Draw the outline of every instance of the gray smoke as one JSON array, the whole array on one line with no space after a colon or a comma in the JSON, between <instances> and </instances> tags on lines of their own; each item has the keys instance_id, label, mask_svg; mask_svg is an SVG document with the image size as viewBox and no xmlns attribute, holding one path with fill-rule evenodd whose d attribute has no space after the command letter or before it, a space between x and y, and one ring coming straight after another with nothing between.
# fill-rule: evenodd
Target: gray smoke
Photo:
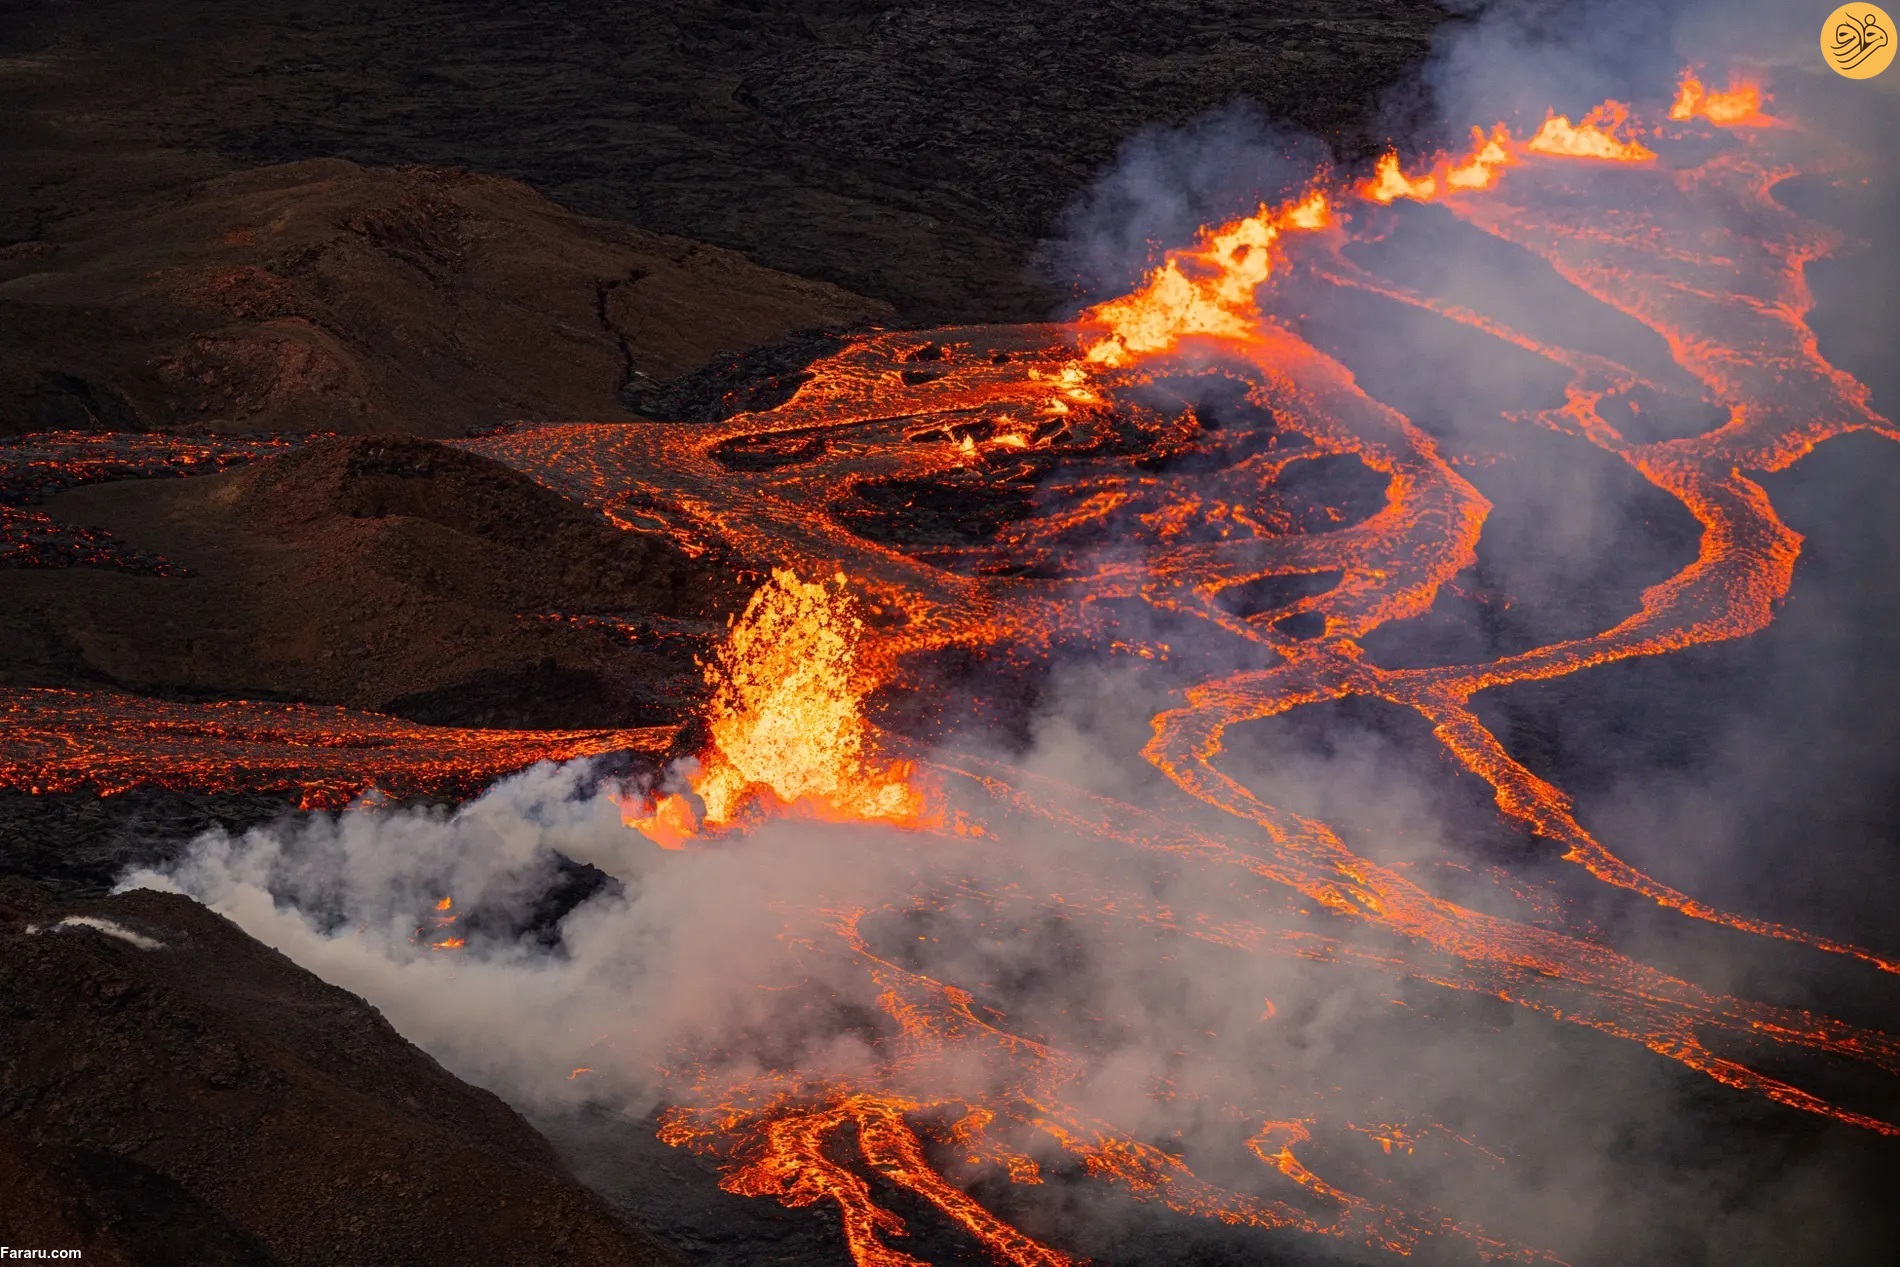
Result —
<instances>
[{"instance_id":1,"label":"gray smoke","mask_svg":"<svg viewBox=\"0 0 1900 1267\"><path fill-rule=\"evenodd\" d=\"M1234 1108L1363 1128L1436 1122L1409 1160L1316 1151L1330 1181L1403 1209L1434 1209L1581 1262L1882 1263L1897 1228L1882 1199L1896 1156L1877 1140L1731 1092L1639 1047L1497 1002L1286 953L1276 941L1244 954L1157 930L1156 912L1208 928L1273 921L1299 903L1266 897L1228 872L1028 819L995 816L998 838L959 844L883 829L780 820L709 849L670 853L644 843L583 764L523 772L456 811L356 811L199 841L182 865L125 881L189 892L326 978L363 995L453 1070L541 1113L595 1101L641 1115L663 1098L682 1053L712 1054L722 1076L790 1066L833 1078L895 1077L853 1017L878 1003L863 967L827 943L827 910L886 910L885 940L914 942L918 970L954 984L986 983L1013 1015L1084 1055L1070 1103L1182 1154L1211 1181L1265 1189ZM1900 451L1862 435L1834 441L1766 486L1808 545L1789 605L1757 639L1482 696L1479 710L1513 752L1575 796L1581 821L1636 866L1714 903L1894 951L1896 705ZM1289 281L1273 303L1454 453L1496 458L1463 469L1495 504L1477 577L1505 614L1393 628L1371 643L1374 661L1462 662L1605 627L1695 552L1696 523L1610 457L1503 417L1558 403L1562 378L1536 359L1431 317ZM1823 6L1468 5L1417 87L1437 123L1421 142L1505 117L1532 126L1549 106L1576 116L1600 99L1666 99L1682 66L1766 65L1793 113L1864 148L1871 184L1785 191L1848 235L1843 256L1814 267L1823 351L1869 383L1890 418L1895 408L1895 86L1833 81L1811 54ZM1387 708L1323 705L1232 734L1222 768L1269 802L1329 822L1350 846L1456 901L1521 916L1495 880L1500 871L1574 904L1569 917L1626 952L1708 985L1895 1029L1900 997L1873 973L1694 925L1592 885L1543 843L1497 821L1488 790L1451 771L1422 720ZM1145 132L1072 212L1051 264L1093 296L1124 288L1200 224L1245 212L1306 179L1317 148L1239 108L1183 128ZM1546 334L1669 375L1661 340L1433 208L1401 208L1364 263ZM1088 791L1202 822L1136 753L1171 681L1067 665L1011 763L1077 790L1057 807L1089 814ZM619 881L574 906L550 939L516 935L563 859L595 865ZM418 927L444 894L458 911L501 913L459 951L432 950ZM927 1094L981 1093L996 1070L934 1068ZM1212 674L1240 664L1211 640L1179 657ZM1392 941L1341 923L1341 946L1399 955ZM1847 1081L1839 1094L1892 1100L1892 1090Z\"/></svg>"}]
</instances>

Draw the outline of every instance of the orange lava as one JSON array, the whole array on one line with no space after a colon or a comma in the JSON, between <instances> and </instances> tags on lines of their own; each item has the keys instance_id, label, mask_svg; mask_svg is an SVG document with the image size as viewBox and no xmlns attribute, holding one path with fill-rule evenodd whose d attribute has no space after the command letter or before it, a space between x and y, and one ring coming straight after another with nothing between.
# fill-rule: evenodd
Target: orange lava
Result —
<instances>
[{"instance_id":1,"label":"orange lava","mask_svg":"<svg viewBox=\"0 0 1900 1267\"><path fill-rule=\"evenodd\" d=\"M241 701L186 704L112 693L38 689L0 689L0 786L40 794L86 789L110 795L141 786L198 791L294 792L302 809L338 809L372 789L397 798L470 794L498 777L543 761L565 761L619 751L663 752L676 727L590 731L498 731L425 726L336 707Z\"/></svg>"},{"instance_id":2,"label":"orange lava","mask_svg":"<svg viewBox=\"0 0 1900 1267\"><path fill-rule=\"evenodd\" d=\"M1440 158L1429 173L1414 178L1403 174L1397 152L1387 151L1377 162L1373 177L1360 185L1357 194L1378 204L1389 204L1402 197L1418 201L1432 201L1444 193L1470 192L1489 188L1504 170L1516 162L1516 145L1506 127L1500 123L1489 133L1480 128L1472 128L1473 145L1464 156Z\"/></svg>"},{"instance_id":3,"label":"orange lava","mask_svg":"<svg viewBox=\"0 0 1900 1267\"><path fill-rule=\"evenodd\" d=\"M1438 193L1438 181L1434 176L1426 175L1415 179L1403 175L1397 152L1386 152L1378 161L1374 176L1362 189L1363 196L1380 203L1390 203L1401 197L1424 201L1432 198Z\"/></svg>"},{"instance_id":4,"label":"orange lava","mask_svg":"<svg viewBox=\"0 0 1900 1267\"><path fill-rule=\"evenodd\" d=\"M946 1182L924 1156L923 1141L905 1116L923 1106L903 1099L859 1093L811 1107L786 1106L763 1121L759 1147L726 1171L721 1187L747 1196L772 1196L791 1208L829 1201L839 1210L854 1263L861 1267L927 1267L927 1262L891 1246L890 1241L907 1233L903 1220L876 1202L866 1181L828 1155L827 1146L848 1127L853 1128L860 1157L868 1169L925 1201L977 1239L997 1261L1022 1267L1062 1267L1075 1259L1043 1245L995 1217L959 1189ZM704 1139L710 1127L699 1117L676 1109L663 1124L660 1138L674 1145L695 1146Z\"/></svg>"},{"instance_id":5,"label":"orange lava","mask_svg":"<svg viewBox=\"0 0 1900 1267\"><path fill-rule=\"evenodd\" d=\"M1815 1061L1900 1077L1900 1040L1876 1030L1723 992L1616 950L1562 900L1501 875L1483 910L1447 899L1412 871L1365 857L1333 826L1266 801L1226 759L1229 731L1339 700L1374 700L1421 719L1451 764L1485 781L1509 830L1634 903L1896 973L1895 955L1711 905L1632 867L1580 820L1570 797L1483 723L1479 693L1749 635L1767 627L1790 587L1802 546L1757 479L1854 430L1900 439L1860 384L1820 355L1802 268L1835 241L1768 195L1786 175L1844 162L1790 122L1695 139L1609 102L1574 123L1554 112L1521 142L1501 124L1407 174L1395 153L1352 187L1321 173L1309 189L1171 250L1136 290L1063 324L868 333L818 362L789 402L715 423L536 426L464 443L614 517L774 568L707 665L706 741L681 790L622 807L630 825L672 849L777 813L903 826L898 850L953 834L1003 853L1060 836L1188 869L1233 893L1241 914L1168 909L1148 890L1078 866L1058 894L983 894L1024 924L1047 910L1116 933L1162 934L1242 960L1276 955L1318 972L1499 999L1540 1022L1634 1044L1730 1090L1860 1130L1900 1136L1888 1118L1804 1083ZM1228 1105L1256 1179L1223 1189L1153 1139L1076 1107L1087 1058L999 1015L979 983L943 980L891 951L876 924L915 895L880 911L845 902L806 915L795 953L862 984L870 1060L850 1075L726 1068L709 1052L680 1052L661 1137L718 1158L729 1191L836 1209L856 1264L915 1265L888 1191L960 1229L1003 1264L1068 1264L1074 1254L1026 1235L972 1196L979 1183L1044 1184L1057 1168L1191 1217L1333 1238L1396 1255L1447 1238L1484 1257L1533 1262L1546 1256L1439 1211L1398 1208L1338 1139L1397 1167L1442 1146L1498 1156L1442 1127L1289 1087L1285 1102ZM1462 461L1275 314L1276 283L1293 273L1421 312L1550 363L1568 378L1562 404L1515 420L1594 448L1682 506L1701 529L1695 557L1593 632L1481 662L1391 667L1366 650L1373 632L1429 612L1472 566L1492 508ZM547 735L446 731L287 705L163 705L122 696L10 692L0 780L16 787L281 785L303 767L326 804L371 784L391 790L636 744L632 732ZM1153 719L1144 754L1168 789L1143 808L974 755L909 759L868 720L880 688L929 688L918 665L952 652L1010 665L1042 662L1055 648L1169 664L1190 683ZM1659 335L1676 375L1666 382L1380 275L1349 252L1355 211L1432 200L1467 226L1545 262L1568 286ZM1227 379L1272 426L1253 434L1212 428L1164 396L1171 376ZM958 511L1011 491L1028 510L974 532L892 535L872 511L894 505L919 523L937 490ZM1697 435L1647 439L1607 407L1640 390L1714 408L1725 421ZM1743 85L1713 95L1688 74L1667 118L1758 125L1764 93ZM1298 503L1292 477L1320 462L1349 465L1373 491L1357 515Z\"/></svg>"},{"instance_id":6,"label":"orange lava","mask_svg":"<svg viewBox=\"0 0 1900 1267\"><path fill-rule=\"evenodd\" d=\"M1082 315L1085 325L1103 327L1104 333L1089 345L1084 356L1090 364L1112 368L1125 366L1141 358L1171 351L1187 338L1246 340L1260 316L1252 297L1272 272L1277 241L1288 232L1314 232L1332 226L1333 216L1326 193L1315 190L1279 208L1262 207L1253 215L1204 233L1193 248L1171 252L1136 293L1098 305ZM1078 368L1066 367L1058 381L1064 391L1051 402L1067 408L1069 401L1093 402L1085 387L1086 377Z\"/></svg>"},{"instance_id":7,"label":"orange lava","mask_svg":"<svg viewBox=\"0 0 1900 1267\"><path fill-rule=\"evenodd\" d=\"M1762 111L1765 96L1758 84L1732 81L1728 89L1720 92L1710 92L1694 72L1685 72L1680 84L1677 97L1669 112L1669 119L1680 122L1700 117L1719 126L1771 126L1777 121Z\"/></svg>"},{"instance_id":8,"label":"orange lava","mask_svg":"<svg viewBox=\"0 0 1900 1267\"><path fill-rule=\"evenodd\" d=\"M692 792L666 795L650 806L627 806L625 820L664 848L679 848L700 829L731 825L748 805L764 804L805 817L911 826L921 822L925 799L911 781L912 767L902 762L878 762L869 754L855 650L863 627L842 575L829 582L804 582L782 568L754 594L705 671L712 692L706 711L710 741L690 779Z\"/></svg>"},{"instance_id":9,"label":"orange lava","mask_svg":"<svg viewBox=\"0 0 1900 1267\"><path fill-rule=\"evenodd\" d=\"M1191 796L1255 827L1258 837L1205 837L1105 804L1102 820L1063 825L1226 868L1407 940L1418 950L1398 963L1335 940L1232 925L1191 933L1222 945L1404 973L1447 988L1482 991L1546 1016L1635 1042L1727 1086L1885 1135L1896 1126L1759 1071L1724 1050L1768 1044L1900 1072L1900 1044L1885 1034L1709 992L1576 935L1482 914L1446 901L1350 850L1329 827L1263 803L1219 768L1224 729L1348 695L1374 696L1420 713L1453 758L1494 785L1500 809L1599 879L1697 919L1896 967L1880 954L1744 915L1716 910L1627 866L1577 823L1566 797L1511 756L1468 707L1475 692L1756 631L1788 588L1799 545L1741 469L1778 469L1832 433L1888 425L1867 411L1865 391L1821 360L1804 325L1799 263L1824 249L1806 225L1779 209L1771 222L1790 244L1748 254L1756 273L1696 273L1702 253L1732 262L1732 247L1577 229L1573 197L1539 197L1538 184L1575 178L1517 164L1518 152L1649 166L1656 153L1632 138L1628 112L1610 105L1573 124L1555 114L1521 147L1500 129L1475 134L1472 152L1408 178L1392 156L1358 195L1374 202L1470 193L1447 204L1469 222L1544 257L1584 292L1651 325L1736 422L1705 436L1642 445L1626 440L1597 407L1641 378L1356 271L1316 232L1316 266L1333 280L1426 308L1557 362L1577 375L1563 407L1535 420L1608 450L1684 503L1705 529L1699 559L1601 635L1476 665L1398 671L1368 663L1356 641L1386 623L1420 614L1472 559L1490 507L1407 420L1364 395L1347 371L1266 315L1256 301L1298 241L1286 212L1264 209L1170 254L1136 293L1089 310L1077 325L1083 365L1064 355L1064 332L938 331L949 372L917 384L899 371L927 342L912 335L875 336L820 364L801 395L772 414L735 418L706 436L667 426L614 439L613 452L571 428L504 439L486 450L556 480L580 467L633 473L689 446L705 454L739 436L829 429L838 445L714 511L726 537L847 571L893 613L863 650L880 681L901 675L900 656L928 647L1017 645L1091 627L1092 603L1129 596L1272 647L1279 663L1206 681L1157 718L1148 757ZM1032 419L1066 403L1073 412L1055 443L1087 444L1105 423L1092 404L1042 393L1049 384L1108 400L1177 354L1193 351L1249 378L1252 397L1326 453L1350 454L1388 479L1387 507L1357 525L1291 537L1244 518L1206 487L1149 505L1151 481L1097 469L1064 508L1007 532L995 546L938 551L928 562L832 532L822 508L840 502L862 459L930 417ZM953 1121L944 1137L993 1160L1013 1156L996 1125L1035 1130L1100 1177L1205 1217L1321 1231L1404 1253L1420 1234L1405 1216L1341 1193L1294 1154L1308 1144L1291 1129L1255 1150L1277 1172L1359 1213L1329 1224L1202 1186L1138 1140L1064 1121L1059 1095L1064 1057L989 1028L955 987L914 977L884 997L904 1036L891 1049L899 1066L978 1044L998 1066L1021 1066L1014 1101L943 1105L872 1088L707 1088L706 1108L677 1110L667 1138L733 1158L733 1190L838 1203L858 1262L898 1261L887 1240L900 1229L825 1142L898 1122ZM1109 560L1052 581L985 580L986 558L1058 559L1093 526L1132 511L1153 530L1138 569ZM1742 200L1759 214L1780 158L1722 155L1680 181L1661 174L1630 197ZM1243 620L1220 603L1223 591L1254 578L1339 571L1334 588ZM1015 813L1042 814L1048 801L1006 767L939 769L946 784L970 777ZM645 491L699 518L704 475L654 481ZM906 462L923 472L981 453L973 434ZM1297 611L1324 617L1319 637L1290 640L1275 625ZM1236 480L1271 482L1298 458L1264 456ZM1240 531L1208 542L1183 531L1226 516ZM1341 192L1329 192L1322 229L1339 227ZM998 1166L1019 1183L1039 1172L1026 1159ZM1461 1227L1490 1254L1529 1256ZM1151 446L1188 443L1158 420ZM1097 898L1102 911L1127 912L1129 894ZM989 1242L998 1259L1029 1251Z\"/></svg>"},{"instance_id":10,"label":"orange lava","mask_svg":"<svg viewBox=\"0 0 1900 1267\"><path fill-rule=\"evenodd\" d=\"M1568 117L1552 113L1525 145L1528 150L1544 155L1628 163L1647 162L1656 158L1656 153L1637 141L1619 137L1628 120L1628 109L1619 103L1607 102L1585 115L1580 123L1572 125Z\"/></svg>"}]
</instances>

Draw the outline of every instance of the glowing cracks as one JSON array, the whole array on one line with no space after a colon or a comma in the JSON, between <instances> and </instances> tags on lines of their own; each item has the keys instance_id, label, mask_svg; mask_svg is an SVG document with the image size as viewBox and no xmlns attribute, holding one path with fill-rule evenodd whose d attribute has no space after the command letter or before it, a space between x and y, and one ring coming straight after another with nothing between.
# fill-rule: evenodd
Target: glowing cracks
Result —
<instances>
[{"instance_id":1,"label":"glowing cracks","mask_svg":"<svg viewBox=\"0 0 1900 1267\"><path fill-rule=\"evenodd\" d=\"M452 897L446 895L432 904L432 912L410 938L411 942L431 951L450 951L462 949L467 941L455 928L462 916L453 909Z\"/></svg>"}]
</instances>

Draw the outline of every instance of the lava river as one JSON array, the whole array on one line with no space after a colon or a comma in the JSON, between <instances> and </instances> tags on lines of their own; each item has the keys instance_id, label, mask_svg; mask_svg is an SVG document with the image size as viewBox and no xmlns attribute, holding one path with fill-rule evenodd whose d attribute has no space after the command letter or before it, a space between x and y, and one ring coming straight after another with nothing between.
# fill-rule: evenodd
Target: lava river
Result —
<instances>
[{"instance_id":1,"label":"lava river","mask_svg":"<svg viewBox=\"0 0 1900 1267\"><path fill-rule=\"evenodd\" d=\"M861 982L876 1061L852 1074L746 1070L683 1049L668 1070L664 1140L717 1157L729 1191L837 1210L853 1261L871 1267L918 1263L890 1194L934 1211L1002 1263L1075 1261L976 1193L1047 1183L1052 1173L1223 1224L1291 1230L1400 1254L1448 1240L1484 1257L1543 1261L1544 1250L1400 1198L1333 1159L1328 1140L1353 1131L1409 1152L1422 1131L1319 1087L1288 1086L1278 1101L1219 1106L1252 1177L1206 1177L1194 1158L1077 1101L1092 1056L1001 1006L990 981L959 980L892 930L954 904L1018 928L1052 909L1115 938L1227 963L1267 958L1409 988L1478 996L1645 1049L1729 1089L1883 1136L1900 1125L1788 1071L1835 1065L1900 1076L1900 1038L1831 1018L1725 994L1615 950L1580 920L1444 897L1415 872L1365 856L1338 827L1268 802L1227 759L1234 729L1339 701L1369 701L1416 716L1454 768L1483 782L1517 838L1633 904L1886 973L1900 972L1900 956L1718 907L1645 874L1584 825L1567 793L1514 756L1473 705L1480 692L1760 632L1789 592L1802 545L1757 481L1849 431L1900 439L1861 383L1824 359L1809 325L1804 266L1837 246L1832 234L1774 201L1777 182L1847 163L1746 84L1715 91L1687 75L1674 100L1473 131L1469 149L1407 161L1390 154L1365 176L1318 172L1307 187L1165 254L1138 288L1058 324L868 333L820 360L786 404L713 423L527 425L461 443L637 529L776 569L705 667L711 692L694 754L663 787L625 793L626 823L664 850L713 850L775 818L871 826L914 850L1016 850L1063 839L1061 893L948 886L800 911L797 952ZM1276 304L1314 287L1408 310L1536 359L1563 377L1562 403L1510 421L1594 448L1694 518L1695 555L1604 628L1479 662L1392 666L1367 649L1375 632L1425 615L1473 564L1493 506L1464 472L1481 463L1374 396ZM263 705L202 706L15 691L4 780L33 788L138 782L240 786L295 763L257 756L285 726L362 730L388 767L485 776L508 765L665 742L657 734L461 735ZM946 730L878 725L888 700L927 717L946 662L1025 672L1089 656L1173 674L1142 754L1154 789L1124 798L1083 790ZM1356 247L1418 203L1546 265L1578 294L1654 332L1672 364L1633 367L1379 272ZM1218 912L1161 902L1124 867L1088 868L1090 843L1219 888ZM1676 400L1714 411L1713 427L1660 437L1632 424L1636 401ZM325 741L318 803L349 788L349 745ZM1215 387L1230 416L1209 424Z\"/></svg>"}]
</instances>

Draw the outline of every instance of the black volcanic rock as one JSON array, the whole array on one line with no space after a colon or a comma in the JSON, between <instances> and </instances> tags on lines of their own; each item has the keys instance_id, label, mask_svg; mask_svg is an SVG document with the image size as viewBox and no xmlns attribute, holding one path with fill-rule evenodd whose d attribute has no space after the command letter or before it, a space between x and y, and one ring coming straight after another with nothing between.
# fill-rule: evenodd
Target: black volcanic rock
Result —
<instances>
[{"instance_id":1,"label":"black volcanic rock","mask_svg":"<svg viewBox=\"0 0 1900 1267\"><path fill-rule=\"evenodd\" d=\"M757 262L895 303L904 317L920 321L1043 318L1065 295L1027 268L1036 243L1128 137L1151 123L1177 123L1244 98L1354 154L1376 141L1379 98L1424 57L1447 10L1429 0L905 0L656 0L611 7L565 0L444 0L424 5L369 5L340 0L234 11L215 0L123 0L109 5L16 6L0 13L0 53L21 55L20 69L0 82L0 116L14 120L16 192L0 192L0 247L12 236L28 251L57 235L60 218L210 170L336 155L359 162L457 165L518 179L572 209L739 250ZM78 412L87 398L68 394L49 407Z\"/></svg>"},{"instance_id":2,"label":"black volcanic rock","mask_svg":"<svg viewBox=\"0 0 1900 1267\"><path fill-rule=\"evenodd\" d=\"M116 1267L272 1267L281 1261L256 1238L177 1182L131 1159L101 1150L31 1143L0 1128L0 1242L83 1250L84 1262Z\"/></svg>"},{"instance_id":3,"label":"black volcanic rock","mask_svg":"<svg viewBox=\"0 0 1900 1267\"><path fill-rule=\"evenodd\" d=\"M621 399L643 417L664 421L717 422L741 412L770 410L789 400L809 377L808 366L845 345L844 333L817 329L795 332L773 342L722 357L662 383L642 375L630 376Z\"/></svg>"},{"instance_id":4,"label":"black volcanic rock","mask_svg":"<svg viewBox=\"0 0 1900 1267\"><path fill-rule=\"evenodd\" d=\"M101 897L110 891L119 875L132 866L159 866L178 858L198 835L215 828L237 834L289 813L289 798L271 793L194 793L144 786L103 797L89 791L36 795L13 789L0 789L0 878L26 878L63 897Z\"/></svg>"},{"instance_id":5,"label":"black volcanic rock","mask_svg":"<svg viewBox=\"0 0 1900 1267\"><path fill-rule=\"evenodd\" d=\"M453 168L375 168L328 158L236 173L192 185L157 205L121 206L50 226L30 250L0 248L0 434L58 429L461 434L519 419L594 420L628 416L616 393L626 384L665 380L729 352L817 324L889 319L890 309L827 285L763 269L731 252L567 212L515 182Z\"/></svg>"},{"instance_id":6,"label":"black volcanic rock","mask_svg":"<svg viewBox=\"0 0 1900 1267\"><path fill-rule=\"evenodd\" d=\"M616 1267L676 1262L671 1252L573 1179L545 1141L497 1097L462 1083L401 1037L368 1003L321 981L195 902L145 891L65 906L26 883L0 880L0 1244L84 1248L86 1261L157 1267L163 1264L502 1264ZM73 915L108 921L106 928L61 924Z\"/></svg>"}]
</instances>

